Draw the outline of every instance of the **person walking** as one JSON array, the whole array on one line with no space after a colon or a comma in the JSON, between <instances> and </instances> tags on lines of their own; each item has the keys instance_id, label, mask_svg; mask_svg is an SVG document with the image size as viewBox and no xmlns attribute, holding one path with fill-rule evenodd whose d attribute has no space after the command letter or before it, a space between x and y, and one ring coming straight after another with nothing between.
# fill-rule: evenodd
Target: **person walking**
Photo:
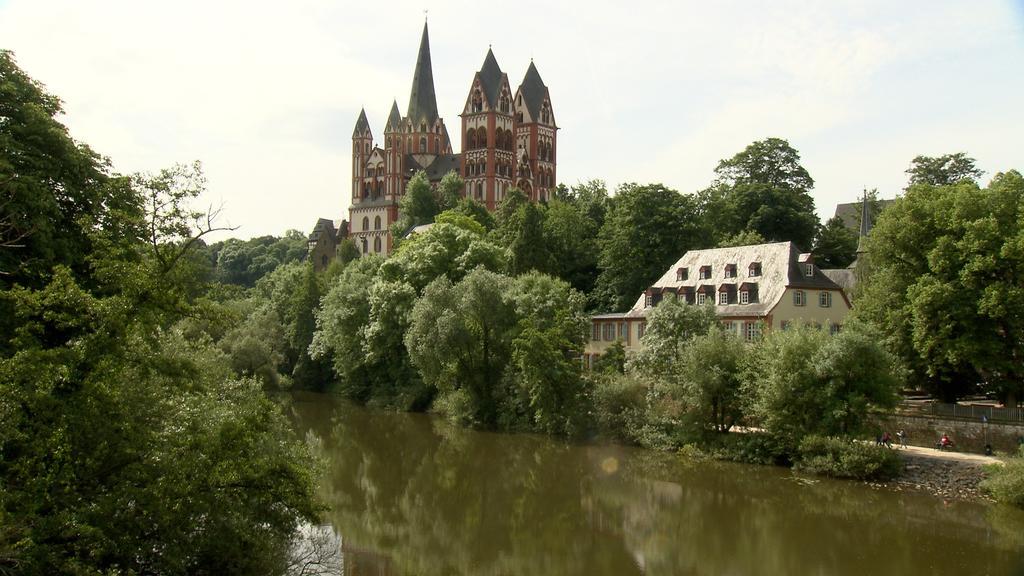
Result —
<instances>
[{"instance_id":1,"label":"person walking","mask_svg":"<svg viewBox=\"0 0 1024 576\"><path fill-rule=\"evenodd\" d=\"M896 434L901 448L905 449L907 448L906 439L906 434L904 430L900 428Z\"/></svg>"}]
</instances>

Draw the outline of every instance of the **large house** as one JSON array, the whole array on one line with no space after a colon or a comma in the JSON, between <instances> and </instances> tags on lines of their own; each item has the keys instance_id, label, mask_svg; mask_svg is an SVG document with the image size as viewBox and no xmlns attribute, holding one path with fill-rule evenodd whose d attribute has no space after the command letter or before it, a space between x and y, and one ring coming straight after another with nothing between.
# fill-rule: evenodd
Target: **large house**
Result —
<instances>
[{"instance_id":1,"label":"large house","mask_svg":"<svg viewBox=\"0 0 1024 576\"><path fill-rule=\"evenodd\" d=\"M517 187L533 201L546 201L556 183L557 127L548 90L532 60L520 85L513 92L508 77L489 48L480 70L474 74L460 117L462 153L454 153L448 130L438 111L433 78L427 24L423 29L407 111L402 116L396 101L392 106L381 140L375 140L365 110L360 112L352 137L351 171L352 175L348 233L362 253L390 254L393 244L389 226L399 218L399 203L412 176L422 170L435 186L448 172L459 172L466 184L463 195L472 197L493 211L512 187ZM319 241L327 243L327 236L321 236Z\"/></svg>"},{"instance_id":2,"label":"large house","mask_svg":"<svg viewBox=\"0 0 1024 576\"><path fill-rule=\"evenodd\" d=\"M725 328L748 340L756 339L763 329L784 329L797 324L809 324L838 332L851 306L843 290L815 265L811 254L800 252L792 241L735 247L688 251L637 299L633 307L627 312L593 316L591 337L584 351L584 361L588 366L619 339L628 352L640 350L648 313L666 298L676 298L692 305L713 304L718 317Z\"/></svg>"}]
</instances>

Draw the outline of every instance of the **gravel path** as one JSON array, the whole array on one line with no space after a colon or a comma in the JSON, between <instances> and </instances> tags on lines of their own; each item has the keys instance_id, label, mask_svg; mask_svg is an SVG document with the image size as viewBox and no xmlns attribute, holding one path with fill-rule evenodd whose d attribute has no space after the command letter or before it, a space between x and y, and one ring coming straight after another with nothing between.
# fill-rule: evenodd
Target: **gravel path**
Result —
<instances>
[{"instance_id":1,"label":"gravel path","mask_svg":"<svg viewBox=\"0 0 1024 576\"><path fill-rule=\"evenodd\" d=\"M985 477L984 466L1002 462L999 458L983 455L950 451L942 451L932 448L911 446L896 449L904 461L904 471L893 483L896 487L923 490L946 499L984 500L989 499L979 490L979 484Z\"/></svg>"}]
</instances>

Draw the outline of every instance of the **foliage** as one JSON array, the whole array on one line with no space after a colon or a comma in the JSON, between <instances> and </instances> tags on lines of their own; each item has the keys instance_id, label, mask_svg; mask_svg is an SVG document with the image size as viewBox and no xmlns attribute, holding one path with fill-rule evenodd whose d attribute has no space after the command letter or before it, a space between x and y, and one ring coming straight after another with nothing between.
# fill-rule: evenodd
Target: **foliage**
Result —
<instances>
[{"instance_id":1,"label":"foliage","mask_svg":"<svg viewBox=\"0 0 1024 576\"><path fill-rule=\"evenodd\" d=\"M404 237L407 232L416 226L432 223L435 217L441 210L438 203L438 199L425 172L421 170L415 173L406 185L405 192L399 202L399 217L391 226L391 234L397 246L401 246Z\"/></svg>"},{"instance_id":2,"label":"foliage","mask_svg":"<svg viewBox=\"0 0 1024 576\"><path fill-rule=\"evenodd\" d=\"M436 190L436 201L438 213L454 209L458 206L462 199L465 188L465 182L456 170L452 170L441 179Z\"/></svg>"},{"instance_id":3,"label":"foliage","mask_svg":"<svg viewBox=\"0 0 1024 576\"><path fill-rule=\"evenodd\" d=\"M295 230L290 230L282 237L266 236L256 237L248 240L230 239L210 245L205 251L213 266L213 279L219 282L249 287L253 287L258 280L281 266L300 261L305 258L307 250L305 235Z\"/></svg>"},{"instance_id":4,"label":"foliage","mask_svg":"<svg viewBox=\"0 0 1024 576\"><path fill-rule=\"evenodd\" d=\"M552 267L552 258L545 240L543 225L545 218L545 209L532 202L527 202L518 208L516 217L502 224L505 239L509 244L509 267L511 275L518 275L534 270L542 272L549 272Z\"/></svg>"},{"instance_id":5,"label":"foliage","mask_svg":"<svg viewBox=\"0 0 1024 576\"><path fill-rule=\"evenodd\" d=\"M0 513L0 573L281 573L299 524L315 517L311 460L303 445L295 441L283 416L252 380L235 378L226 357L202 334L223 330L225 321L203 317L216 306L216 291L204 297L207 268L197 255L203 236L216 229L211 217L189 207L202 192L204 180L198 166L170 168L154 175L110 176L88 149L73 142L55 118L60 104L16 68L6 51L0 59L3 118L0 130L5 155L0 163L8 192L0 227L27 245L2 254L19 286L2 285L4 339L0 343Z\"/></svg>"},{"instance_id":6,"label":"foliage","mask_svg":"<svg viewBox=\"0 0 1024 576\"><path fill-rule=\"evenodd\" d=\"M811 434L843 436L857 434L866 428L869 408L890 408L895 406L898 383L892 372L893 360L880 344L880 335L870 327L850 321L838 335L831 336L825 331L804 327L768 333L751 352L747 360L742 391L745 398L745 412L770 434L795 450L802 438Z\"/></svg>"},{"instance_id":7,"label":"foliage","mask_svg":"<svg viewBox=\"0 0 1024 576\"><path fill-rule=\"evenodd\" d=\"M625 372L625 367L627 358L626 351L621 339L617 339L614 343L604 350L594 363L593 371L597 373L603 373L612 374L616 373L621 374Z\"/></svg>"},{"instance_id":8,"label":"foliage","mask_svg":"<svg viewBox=\"0 0 1024 576\"><path fill-rule=\"evenodd\" d=\"M969 182L940 187L915 185L885 210L874 227L869 242L871 270L854 313L876 325L886 337L886 343L901 360L913 385L925 388L948 402L974 390L979 381L1011 403L1024 396L1023 350L1020 339L1009 336L1024 331L1024 268L1024 233L1019 216L1024 205L1024 179L1017 171L995 176L988 188L981 189Z\"/></svg>"},{"instance_id":9,"label":"foliage","mask_svg":"<svg viewBox=\"0 0 1024 576\"><path fill-rule=\"evenodd\" d=\"M608 438L624 442L637 443L646 418L646 406L647 386L637 378L626 375L592 373L591 377L594 381L593 386L594 423L599 433Z\"/></svg>"},{"instance_id":10,"label":"foliage","mask_svg":"<svg viewBox=\"0 0 1024 576\"><path fill-rule=\"evenodd\" d=\"M628 368L637 372L650 379L662 381L673 377L677 366L681 363L686 348L692 339L707 333L717 322L714 306L710 304L703 306L694 306L673 298L667 298L659 303L647 316L647 326L642 341L642 349L631 359Z\"/></svg>"},{"instance_id":11,"label":"foliage","mask_svg":"<svg viewBox=\"0 0 1024 576\"><path fill-rule=\"evenodd\" d=\"M468 217L480 224L488 232L494 229L496 225L494 218L484 205L469 197L465 197L459 201L455 207L448 211Z\"/></svg>"},{"instance_id":12,"label":"foliage","mask_svg":"<svg viewBox=\"0 0 1024 576\"><path fill-rule=\"evenodd\" d=\"M658 184L647 185L625 184L618 189L599 233L600 254L599 259L600 274L597 280L594 297L600 305L612 310L626 310L636 297L664 272L667 267L689 249L697 245L697 225L694 218L695 208L691 198Z\"/></svg>"},{"instance_id":13,"label":"foliage","mask_svg":"<svg viewBox=\"0 0 1024 576\"><path fill-rule=\"evenodd\" d=\"M1001 465L992 465L987 468L987 476L980 486L984 491L1000 502L1024 509L1024 447L1021 447L1016 457L1008 459Z\"/></svg>"},{"instance_id":14,"label":"foliage","mask_svg":"<svg viewBox=\"0 0 1024 576\"><path fill-rule=\"evenodd\" d=\"M800 443L794 465L795 471L838 478L885 481L890 480L898 476L902 468L900 457L891 449L866 442L858 442L849 437L832 437L811 435L804 438Z\"/></svg>"},{"instance_id":15,"label":"foliage","mask_svg":"<svg viewBox=\"0 0 1024 576\"><path fill-rule=\"evenodd\" d=\"M672 387L670 394L680 402L688 414L703 428L725 433L741 418L741 376L746 347L743 341L733 333L711 328L706 334L696 336L685 348L679 366L667 384Z\"/></svg>"},{"instance_id":16,"label":"foliage","mask_svg":"<svg viewBox=\"0 0 1024 576\"><path fill-rule=\"evenodd\" d=\"M966 182L976 183L985 172L976 167L975 160L964 153L960 152L936 157L931 157L920 155L914 158L906 173L909 174L908 188L919 184L935 186L946 186Z\"/></svg>"},{"instance_id":17,"label":"foliage","mask_svg":"<svg viewBox=\"0 0 1024 576\"><path fill-rule=\"evenodd\" d=\"M765 239L759 232L751 230L743 230L732 236L725 237L718 242L716 246L718 248L736 247L761 244L766 243Z\"/></svg>"},{"instance_id":18,"label":"foliage","mask_svg":"<svg viewBox=\"0 0 1024 576\"><path fill-rule=\"evenodd\" d=\"M406 348L426 384L436 387L440 394L437 406L459 411L446 413L451 419L484 426L521 427L553 433L573 433L580 428L581 404L586 400L578 363L568 353L582 346L585 321L582 311L582 298L564 283L538 273L528 274L512 279L478 268L455 285L442 275L427 287L413 309L411 326L405 337Z\"/></svg>"},{"instance_id":19,"label":"foliage","mask_svg":"<svg viewBox=\"0 0 1024 576\"><path fill-rule=\"evenodd\" d=\"M477 233L461 227L446 223L437 223L428 230L411 238L402 244L382 266L380 275L387 280L401 281L410 285L419 293L433 280L443 275L456 282L478 266L494 271L505 268L505 255L503 250Z\"/></svg>"},{"instance_id":20,"label":"foliage","mask_svg":"<svg viewBox=\"0 0 1024 576\"><path fill-rule=\"evenodd\" d=\"M816 264L822 268L846 268L855 260L859 240L858 235L847 228L839 217L833 217L819 228L813 250Z\"/></svg>"},{"instance_id":21,"label":"foliage","mask_svg":"<svg viewBox=\"0 0 1024 576\"><path fill-rule=\"evenodd\" d=\"M600 249L597 238L604 215L602 210L607 202L606 193L602 204L600 195L595 198L584 198L574 189L565 200L554 199L549 202L545 211L543 242L550 254L550 264L552 273L567 281L576 289L586 294L592 291L596 282L598 273L598 258Z\"/></svg>"},{"instance_id":22,"label":"foliage","mask_svg":"<svg viewBox=\"0 0 1024 576\"><path fill-rule=\"evenodd\" d=\"M20 69L10 51L0 49L0 139L0 290L16 284L39 287L46 282L53 265L69 266L77 275L86 273L85 256L92 251L89 228L94 223L105 228L109 234L134 237L140 232L126 225L137 220L142 211L142 199L132 192L125 178L112 178L108 173L108 164L87 146L74 141L56 117L62 113L61 102Z\"/></svg>"},{"instance_id":23,"label":"foliage","mask_svg":"<svg viewBox=\"0 0 1024 576\"><path fill-rule=\"evenodd\" d=\"M360 251L353 238L346 238L340 242L336 250L336 260L343 266L360 257Z\"/></svg>"},{"instance_id":24,"label":"foliage","mask_svg":"<svg viewBox=\"0 0 1024 576\"><path fill-rule=\"evenodd\" d=\"M755 231L768 241L792 241L803 249L811 248L818 223L810 191L813 187L813 180L799 162L799 153L784 140L775 137L753 143L732 158L721 160L716 170L717 179L711 188L698 193L697 208L706 228L702 231L705 245L715 245L744 231Z\"/></svg>"}]
</instances>

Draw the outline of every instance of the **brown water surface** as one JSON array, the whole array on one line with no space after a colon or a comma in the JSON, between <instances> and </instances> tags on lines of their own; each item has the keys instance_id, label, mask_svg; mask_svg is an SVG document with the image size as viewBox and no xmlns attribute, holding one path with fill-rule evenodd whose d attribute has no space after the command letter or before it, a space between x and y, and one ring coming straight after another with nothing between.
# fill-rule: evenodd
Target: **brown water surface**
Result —
<instances>
[{"instance_id":1,"label":"brown water surface","mask_svg":"<svg viewBox=\"0 0 1024 576\"><path fill-rule=\"evenodd\" d=\"M786 469L717 463L686 464L673 455L619 446L573 444L540 436L487 433L458 428L426 415L384 413L351 406L326 395L296 394L288 406L298 432L308 439L327 463L322 489L333 547L341 549L334 568L349 575L817 575L1024 575L1024 513L997 506L942 500L932 496L846 482L798 478Z\"/></svg>"}]
</instances>

